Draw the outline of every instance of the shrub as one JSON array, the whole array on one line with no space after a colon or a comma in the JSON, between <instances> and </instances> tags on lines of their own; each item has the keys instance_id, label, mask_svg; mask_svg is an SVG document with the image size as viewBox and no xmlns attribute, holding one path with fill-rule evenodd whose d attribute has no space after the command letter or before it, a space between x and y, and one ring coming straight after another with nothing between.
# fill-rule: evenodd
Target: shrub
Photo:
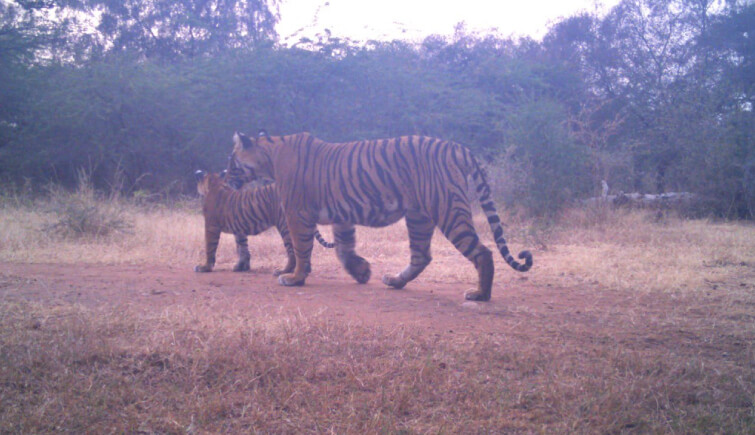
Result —
<instances>
[{"instance_id":1,"label":"shrub","mask_svg":"<svg viewBox=\"0 0 755 435\"><path fill-rule=\"evenodd\" d=\"M548 218L555 217L572 200L586 195L590 190L589 162L587 150L575 142L564 125L566 114L559 104L547 101L537 101L525 104L518 110L512 112L504 122L507 148L503 157L502 166L516 176L516 182L511 185L504 200L508 203L519 203L524 205L531 214Z\"/></svg>"},{"instance_id":2,"label":"shrub","mask_svg":"<svg viewBox=\"0 0 755 435\"><path fill-rule=\"evenodd\" d=\"M133 223L125 216L125 211L117 196L104 197L95 191L87 174L79 170L78 177L78 188L72 192L57 186L48 186L49 198L49 211L57 216L57 221L43 226L43 231L53 232L62 237L80 238L93 237L106 237L116 233L129 233L133 227Z\"/></svg>"}]
</instances>

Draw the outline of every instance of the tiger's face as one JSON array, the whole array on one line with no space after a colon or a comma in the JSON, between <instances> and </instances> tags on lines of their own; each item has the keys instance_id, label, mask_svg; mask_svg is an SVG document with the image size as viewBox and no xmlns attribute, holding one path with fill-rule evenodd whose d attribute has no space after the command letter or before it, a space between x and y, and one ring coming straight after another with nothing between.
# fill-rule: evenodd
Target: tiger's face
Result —
<instances>
[{"instance_id":1,"label":"tiger's face","mask_svg":"<svg viewBox=\"0 0 755 435\"><path fill-rule=\"evenodd\" d=\"M197 190L198 194L202 197L206 197L211 190L217 185L221 184L225 175L225 170L222 174L213 173L209 173L200 169L195 172L195 176L197 183Z\"/></svg>"},{"instance_id":2,"label":"tiger's face","mask_svg":"<svg viewBox=\"0 0 755 435\"><path fill-rule=\"evenodd\" d=\"M227 172L228 174L227 181L233 188L240 188L242 185L251 181L265 179L270 180L274 179L270 148L274 143L266 133L261 132L259 137L254 140L243 134L236 132L233 137L234 145L233 151L229 159ZM266 146L262 145L263 140Z\"/></svg>"},{"instance_id":3,"label":"tiger's face","mask_svg":"<svg viewBox=\"0 0 755 435\"><path fill-rule=\"evenodd\" d=\"M194 173L197 183L197 191L199 195L203 197L206 196L209 191L209 174L202 170L198 170Z\"/></svg>"},{"instance_id":4,"label":"tiger's face","mask_svg":"<svg viewBox=\"0 0 755 435\"><path fill-rule=\"evenodd\" d=\"M242 167L235 156L236 155L235 150L228 158L228 164L226 170L224 171L226 175L226 183L235 190L242 189L243 185L251 182L257 179L256 174L252 168L247 167L245 171Z\"/></svg>"}]
</instances>

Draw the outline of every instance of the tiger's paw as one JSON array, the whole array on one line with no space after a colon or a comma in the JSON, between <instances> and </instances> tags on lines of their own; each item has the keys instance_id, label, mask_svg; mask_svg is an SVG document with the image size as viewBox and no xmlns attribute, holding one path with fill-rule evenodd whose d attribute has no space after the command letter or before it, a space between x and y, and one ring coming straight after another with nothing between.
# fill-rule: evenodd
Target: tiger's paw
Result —
<instances>
[{"instance_id":1,"label":"tiger's paw","mask_svg":"<svg viewBox=\"0 0 755 435\"><path fill-rule=\"evenodd\" d=\"M475 289L471 289L465 293L465 299L473 301L489 301L491 297L491 292L485 292Z\"/></svg>"},{"instance_id":2,"label":"tiger's paw","mask_svg":"<svg viewBox=\"0 0 755 435\"><path fill-rule=\"evenodd\" d=\"M297 278L295 274L291 273L285 273L278 276L278 281L280 285L289 286L300 286L304 284L305 278Z\"/></svg>"},{"instance_id":3,"label":"tiger's paw","mask_svg":"<svg viewBox=\"0 0 755 435\"><path fill-rule=\"evenodd\" d=\"M276 269L273 271L273 275L274 277L278 277L284 274L293 274L294 268L292 267L293 268Z\"/></svg>"},{"instance_id":4,"label":"tiger's paw","mask_svg":"<svg viewBox=\"0 0 755 435\"><path fill-rule=\"evenodd\" d=\"M348 272L358 283L363 284L368 282L371 276L370 264L364 258L354 255L348 259L346 264L346 268Z\"/></svg>"},{"instance_id":5,"label":"tiger's paw","mask_svg":"<svg viewBox=\"0 0 755 435\"><path fill-rule=\"evenodd\" d=\"M277 277L283 274L290 274L294 272L296 263L293 259L294 258L290 258L284 268L280 269L275 269L273 273L273 276ZM309 270L307 270L307 273L309 273Z\"/></svg>"},{"instance_id":6,"label":"tiger's paw","mask_svg":"<svg viewBox=\"0 0 755 435\"><path fill-rule=\"evenodd\" d=\"M386 285L395 289L401 289L405 286L407 282L399 277L400 276L395 276L386 274L382 278L382 282Z\"/></svg>"},{"instance_id":7,"label":"tiger's paw","mask_svg":"<svg viewBox=\"0 0 755 435\"><path fill-rule=\"evenodd\" d=\"M250 269L250 263L248 262L239 262L232 268L233 272L240 272L249 271Z\"/></svg>"},{"instance_id":8,"label":"tiger's paw","mask_svg":"<svg viewBox=\"0 0 755 435\"><path fill-rule=\"evenodd\" d=\"M205 273L212 272L212 266L204 265L198 265L194 267L194 271L198 273Z\"/></svg>"}]
</instances>

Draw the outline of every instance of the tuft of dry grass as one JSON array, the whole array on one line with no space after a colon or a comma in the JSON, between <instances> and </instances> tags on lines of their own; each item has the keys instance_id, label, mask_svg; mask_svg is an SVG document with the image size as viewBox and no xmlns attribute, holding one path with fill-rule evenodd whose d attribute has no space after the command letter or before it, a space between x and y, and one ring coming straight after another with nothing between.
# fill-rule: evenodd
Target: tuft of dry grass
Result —
<instances>
[{"instance_id":1,"label":"tuft of dry grass","mask_svg":"<svg viewBox=\"0 0 755 435\"><path fill-rule=\"evenodd\" d=\"M53 234L61 238L79 239L92 238L106 238L113 235L128 233L131 228L131 222L125 218L120 202L115 197L105 198L95 192L87 177L81 174L79 185L76 191L70 192L57 186L48 187L48 197L47 206L50 210L50 215L58 216L56 221L43 226L43 231Z\"/></svg>"}]
</instances>

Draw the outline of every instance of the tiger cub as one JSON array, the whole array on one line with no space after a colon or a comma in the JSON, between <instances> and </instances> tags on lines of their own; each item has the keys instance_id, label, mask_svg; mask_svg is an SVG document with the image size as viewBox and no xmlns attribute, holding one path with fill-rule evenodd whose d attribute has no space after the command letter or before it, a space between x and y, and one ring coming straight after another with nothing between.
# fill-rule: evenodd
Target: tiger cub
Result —
<instances>
[{"instance_id":1,"label":"tiger cub","mask_svg":"<svg viewBox=\"0 0 755 435\"><path fill-rule=\"evenodd\" d=\"M195 174L198 192L202 199L202 207L205 223L206 264L194 266L195 272L211 272L215 264L217 247L221 233L232 233L235 238L238 261L233 268L233 272L250 271L250 255L248 247L247 235L256 235L275 225L282 238L287 254L287 263L283 269L274 271L275 276L294 271L296 262L294 252L289 232L276 189L273 184L236 191L225 183L223 175L197 170ZM315 237L322 246L332 249L336 244L326 242L317 231Z\"/></svg>"}]
</instances>

